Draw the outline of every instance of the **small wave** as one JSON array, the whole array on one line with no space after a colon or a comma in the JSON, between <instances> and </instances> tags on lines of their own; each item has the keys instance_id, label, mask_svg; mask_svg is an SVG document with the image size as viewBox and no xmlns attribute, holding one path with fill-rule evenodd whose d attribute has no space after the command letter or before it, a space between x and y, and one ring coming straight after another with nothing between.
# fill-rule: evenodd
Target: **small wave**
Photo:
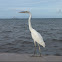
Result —
<instances>
[{"instance_id":1,"label":"small wave","mask_svg":"<svg viewBox=\"0 0 62 62\"><path fill-rule=\"evenodd\" d=\"M5 30L0 33L11 33L12 31L11 30L5 31Z\"/></svg>"},{"instance_id":2,"label":"small wave","mask_svg":"<svg viewBox=\"0 0 62 62\"><path fill-rule=\"evenodd\" d=\"M60 40L58 39L52 39L52 41L55 41L62 42L61 38Z\"/></svg>"},{"instance_id":3,"label":"small wave","mask_svg":"<svg viewBox=\"0 0 62 62\"><path fill-rule=\"evenodd\" d=\"M6 43L8 44L4 44L7 45L15 45L12 43Z\"/></svg>"},{"instance_id":4,"label":"small wave","mask_svg":"<svg viewBox=\"0 0 62 62\"><path fill-rule=\"evenodd\" d=\"M57 53L53 55L57 56L61 56L61 54Z\"/></svg>"},{"instance_id":5,"label":"small wave","mask_svg":"<svg viewBox=\"0 0 62 62\"><path fill-rule=\"evenodd\" d=\"M62 48L59 48L59 50L62 50Z\"/></svg>"},{"instance_id":6,"label":"small wave","mask_svg":"<svg viewBox=\"0 0 62 62\"><path fill-rule=\"evenodd\" d=\"M23 42L21 43L23 44L32 44L34 42L25 41Z\"/></svg>"}]
</instances>

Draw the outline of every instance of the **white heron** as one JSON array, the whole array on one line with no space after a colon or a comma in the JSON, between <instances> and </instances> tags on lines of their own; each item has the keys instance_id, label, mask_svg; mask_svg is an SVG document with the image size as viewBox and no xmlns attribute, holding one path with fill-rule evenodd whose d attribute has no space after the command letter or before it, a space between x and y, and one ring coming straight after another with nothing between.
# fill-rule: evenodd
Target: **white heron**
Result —
<instances>
[{"instance_id":1,"label":"white heron","mask_svg":"<svg viewBox=\"0 0 62 62\"><path fill-rule=\"evenodd\" d=\"M40 46L41 44L45 49L45 42L44 42L42 37L39 32L38 32L34 29L33 29L31 25L31 21L30 21L32 16L30 12L28 11L22 11L18 13L28 13L30 15L28 20L29 28L29 29L31 33L32 38L34 41L35 48L34 53L35 56L36 52L36 41L38 43L40 55L41 57L41 53Z\"/></svg>"}]
</instances>

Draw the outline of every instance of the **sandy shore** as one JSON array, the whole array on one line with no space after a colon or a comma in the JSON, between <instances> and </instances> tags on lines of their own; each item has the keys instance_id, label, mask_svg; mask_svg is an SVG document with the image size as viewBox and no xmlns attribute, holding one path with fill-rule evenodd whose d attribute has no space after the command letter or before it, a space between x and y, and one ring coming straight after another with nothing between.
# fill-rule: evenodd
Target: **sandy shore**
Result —
<instances>
[{"instance_id":1,"label":"sandy shore","mask_svg":"<svg viewBox=\"0 0 62 62\"><path fill-rule=\"evenodd\" d=\"M46 56L38 57L40 56L34 57L33 58L32 54L22 54L10 53L0 53L0 61L26 61L24 62L28 61L26 62L33 61L37 61L35 62L40 61L47 61L45 62L52 61L62 61L62 56Z\"/></svg>"}]
</instances>

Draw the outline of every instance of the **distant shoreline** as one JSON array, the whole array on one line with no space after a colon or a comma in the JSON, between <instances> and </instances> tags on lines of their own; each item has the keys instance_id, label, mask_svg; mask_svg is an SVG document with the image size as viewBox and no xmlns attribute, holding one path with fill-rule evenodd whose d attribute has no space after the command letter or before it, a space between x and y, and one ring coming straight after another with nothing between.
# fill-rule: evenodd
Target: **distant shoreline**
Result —
<instances>
[{"instance_id":1,"label":"distant shoreline","mask_svg":"<svg viewBox=\"0 0 62 62\"><path fill-rule=\"evenodd\" d=\"M27 18L0 18L0 20L3 19L29 19ZM34 19L62 19L62 18L31 18Z\"/></svg>"}]
</instances>

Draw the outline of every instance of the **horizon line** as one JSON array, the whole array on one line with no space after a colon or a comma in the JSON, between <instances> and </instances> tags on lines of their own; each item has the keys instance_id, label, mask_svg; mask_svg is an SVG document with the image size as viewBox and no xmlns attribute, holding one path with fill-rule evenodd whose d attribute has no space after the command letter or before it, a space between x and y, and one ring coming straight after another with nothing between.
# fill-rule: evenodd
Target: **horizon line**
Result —
<instances>
[{"instance_id":1,"label":"horizon line","mask_svg":"<svg viewBox=\"0 0 62 62\"><path fill-rule=\"evenodd\" d=\"M28 18L0 18L0 19L28 19ZM50 18L61 18L61 17L50 17ZM40 18L40 19L44 19L44 18ZM35 18L32 18L32 19L35 19ZM48 18L46 17L47 20ZM39 19L39 18L38 18Z\"/></svg>"}]
</instances>

